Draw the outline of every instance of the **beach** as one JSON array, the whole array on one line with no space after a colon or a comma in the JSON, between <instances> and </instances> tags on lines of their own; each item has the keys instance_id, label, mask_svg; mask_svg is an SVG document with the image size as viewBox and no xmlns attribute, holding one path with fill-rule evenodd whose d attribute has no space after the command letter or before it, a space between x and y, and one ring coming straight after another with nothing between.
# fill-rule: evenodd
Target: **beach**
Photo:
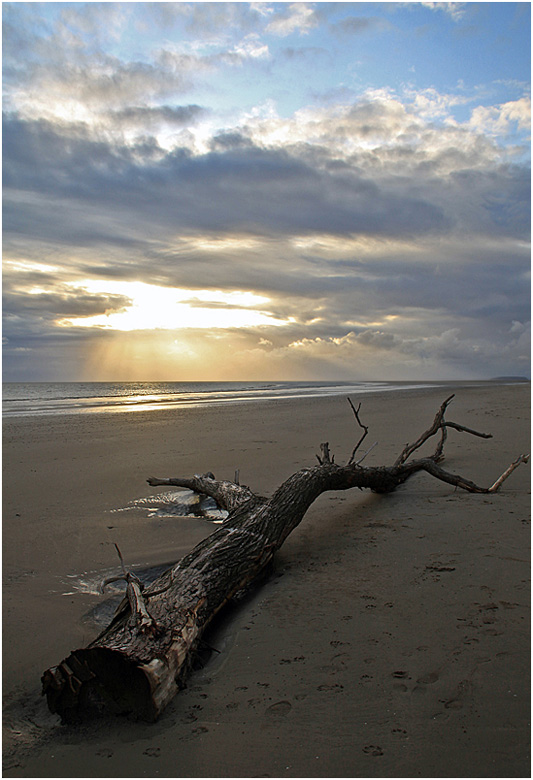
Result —
<instances>
[{"instance_id":1,"label":"beach","mask_svg":"<svg viewBox=\"0 0 533 780\"><path fill-rule=\"evenodd\" d=\"M360 433L346 400L341 395L182 409L11 418L3 424L4 734L4 777L529 777L530 697L530 467L521 465L495 495L469 494L421 473L389 496L355 490L322 494L284 544L266 581L221 617L208 639L215 651L202 669L196 670L156 723L133 722L119 717L68 727L48 711L39 689L42 672L94 638L100 631L92 612L107 598L79 585L118 572L117 543L128 567L148 567L176 561L217 527L203 518L154 517L137 501L163 492L146 484L147 477L189 476L210 471L218 478L231 479L238 468L241 482L258 494L269 495L294 471L315 464L321 442L328 441L338 463L347 460ZM364 465L392 464L404 446L428 428L447 393L457 392L446 418L493 435L489 441L449 430L444 467L487 487L530 445L530 384L482 385L369 394L362 397L361 418L369 426L368 445L376 442Z\"/></svg>"}]
</instances>

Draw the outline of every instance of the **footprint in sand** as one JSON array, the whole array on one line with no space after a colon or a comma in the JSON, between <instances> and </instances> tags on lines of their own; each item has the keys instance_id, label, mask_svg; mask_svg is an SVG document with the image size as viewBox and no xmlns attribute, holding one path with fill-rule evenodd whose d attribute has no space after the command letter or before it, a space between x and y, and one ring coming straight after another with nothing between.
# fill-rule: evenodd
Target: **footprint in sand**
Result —
<instances>
[{"instance_id":1,"label":"footprint in sand","mask_svg":"<svg viewBox=\"0 0 533 780\"><path fill-rule=\"evenodd\" d=\"M317 690L322 691L338 691L342 690L344 686L340 684L325 684L318 686Z\"/></svg>"},{"instance_id":2,"label":"footprint in sand","mask_svg":"<svg viewBox=\"0 0 533 780\"><path fill-rule=\"evenodd\" d=\"M373 756L379 756L383 755L383 751L381 747L379 746L372 745L368 745L363 748L363 752L367 754L369 754Z\"/></svg>"},{"instance_id":3,"label":"footprint in sand","mask_svg":"<svg viewBox=\"0 0 533 780\"><path fill-rule=\"evenodd\" d=\"M462 709L464 705L468 700L472 693L473 686L470 680L464 680L459 682L454 695L448 700L443 702L445 708L455 710Z\"/></svg>"},{"instance_id":4,"label":"footprint in sand","mask_svg":"<svg viewBox=\"0 0 533 780\"><path fill-rule=\"evenodd\" d=\"M439 675L435 672L431 673L429 673L417 679L417 683L424 684L432 684L436 682L439 678Z\"/></svg>"},{"instance_id":5,"label":"footprint in sand","mask_svg":"<svg viewBox=\"0 0 533 780\"><path fill-rule=\"evenodd\" d=\"M160 753L160 748L158 747L156 748L149 748L143 752L143 755L156 758L159 757Z\"/></svg>"},{"instance_id":6,"label":"footprint in sand","mask_svg":"<svg viewBox=\"0 0 533 780\"><path fill-rule=\"evenodd\" d=\"M113 756L113 751L109 749L102 749L96 752L96 756L102 757L109 758Z\"/></svg>"},{"instance_id":7,"label":"footprint in sand","mask_svg":"<svg viewBox=\"0 0 533 780\"><path fill-rule=\"evenodd\" d=\"M408 691L408 687L404 684L400 683L395 683L392 688L401 692L406 692Z\"/></svg>"},{"instance_id":8,"label":"footprint in sand","mask_svg":"<svg viewBox=\"0 0 533 780\"><path fill-rule=\"evenodd\" d=\"M287 700L282 700L268 707L265 712L266 715L278 717L279 716L285 716L289 713L293 706Z\"/></svg>"}]
</instances>

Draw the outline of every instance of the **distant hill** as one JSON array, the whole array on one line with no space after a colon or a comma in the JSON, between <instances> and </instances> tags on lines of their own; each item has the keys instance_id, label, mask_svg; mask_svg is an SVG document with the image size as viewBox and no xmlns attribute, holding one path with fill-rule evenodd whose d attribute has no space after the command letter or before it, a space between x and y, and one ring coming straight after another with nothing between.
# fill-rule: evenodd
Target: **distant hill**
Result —
<instances>
[{"instance_id":1,"label":"distant hill","mask_svg":"<svg viewBox=\"0 0 533 780\"><path fill-rule=\"evenodd\" d=\"M501 376L495 377L490 379L489 381L496 381L500 382L504 381L515 382L528 382L531 380L526 377L520 376Z\"/></svg>"}]
</instances>

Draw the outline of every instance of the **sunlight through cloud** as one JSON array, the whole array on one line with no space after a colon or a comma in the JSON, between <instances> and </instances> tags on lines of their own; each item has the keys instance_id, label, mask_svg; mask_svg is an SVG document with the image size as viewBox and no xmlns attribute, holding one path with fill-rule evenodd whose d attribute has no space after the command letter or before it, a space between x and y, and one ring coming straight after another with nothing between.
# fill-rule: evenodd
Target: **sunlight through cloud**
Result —
<instances>
[{"instance_id":1,"label":"sunlight through cloud","mask_svg":"<svg viewBox=\"0 0 533 780\"><path fill-rule=\"evenodd\" d=\"M280 326L287 324L292 318L286 320L277 318L270 312L258 307L268 303L270 299L248 291L197 290L161 287L140 282L109 282L89 280L71 287L82 292L122 295L130 299L130 303L117 310L110 310L102 314L83 317L68 317L57 320L58 326L95 328L124 331L162 329L167 330L196 328L205 329L254 327L263 325Z\"/></svg>"}]
</instances>

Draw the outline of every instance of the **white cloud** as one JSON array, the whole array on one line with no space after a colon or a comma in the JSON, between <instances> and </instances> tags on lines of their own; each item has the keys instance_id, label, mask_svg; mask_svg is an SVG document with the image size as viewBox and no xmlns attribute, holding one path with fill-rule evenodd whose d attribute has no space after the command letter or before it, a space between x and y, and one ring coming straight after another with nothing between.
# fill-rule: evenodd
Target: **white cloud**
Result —
<instances>
[{"instance_id":1,"label":"white cloud","mask_svg":"<svg viewBox=\"0 0 533 780\"><path fill-rule=\"evenodd\" d=\"M521 131L529 131L531 124L531 97L523 97L519 99L494 106L477 106L472 111L468 126L475 131L496 136L506 136L516 130Z\"/></svg>"},{"instance_id":2,"label":"white cloud","mask_svg":"<svg viewBox=\"0 0 533 780\"><path fill-rule=\"evenodd\" d=\"M472 99L461 95L447 94L439 93L435 88L431 87L420 90L416 90L412 88L407 88L404 92L405 96L412 101L413 107L418 115L428 120L451 119L451 109L455 106L468 104Z\"/></svg>"},{"instance_id":3,"label":"white cloud","mask_svg":"<svg viewBox=\"0 0 533 780\"><path fill-rule=\"evenodd\" d=\"M271 21L265 31L281 37L285 37L295 32L302 34L306 33L317 24L315 14L312 8L306 3L299 2L290 4L287 11L280 14Z\"/></svg>"},{"instance_id":4,"label":"white cloud","mask_svg":"<svg viewBox=\"0 0 533 780\"><path fill-rule=\"evenodd\" d=\"M269 58L270 54L268 45L263 43L258 35L254 33L249 35L233 47L233 52L245 59L247 58L258 59L264 59Z\"/></svg>"},{"instance_id":5,"label":"white cloud","mask_svg":"<svg viewBox=\"0 0 533 780\"><path fill-rule=\"evenodd\" d=\"M274 13L273 7L266 2L251 2L250 7L255 11L262 17L268 17Z\"/></svg>"},{"instance_id":6,"label":"white cloud","mask_svg":"<svg viewBox=\"0 0 533 780\"><path fill-rule=\"evenodd\" d=\"M460 2L421 2L420 5L421 5L435 11L441 11L449 15L455 21L459 21L464 15L466 11L466 3Z\"/></svg>"}]
</instances>

